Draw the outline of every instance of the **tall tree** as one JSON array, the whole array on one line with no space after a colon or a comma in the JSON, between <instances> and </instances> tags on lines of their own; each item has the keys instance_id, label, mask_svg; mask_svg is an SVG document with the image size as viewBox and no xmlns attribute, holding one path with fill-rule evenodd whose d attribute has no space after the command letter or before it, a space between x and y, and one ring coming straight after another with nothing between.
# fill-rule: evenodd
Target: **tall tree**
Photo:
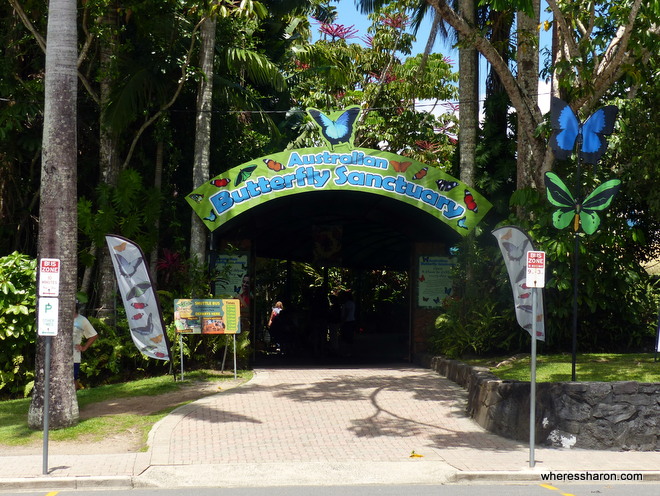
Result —
<instances>
[{"instance_id":1,"label":"tall tree","mask_svg":"<svg viewBox=\"0 0 660 496\"><path fill-rule=\"evenodd\" d=\"M466 33L458 32L459 44L459 131L458 138L460 158L460 180L470 186L474 186L476 153L477 130L479 123L479 70L478 59L479 55ZM477 23L476 6L474 0L458 0L459 12L468 24L476 29Z\"/></svg>"},{"instance_id":2,"label":"tall tree","mask_svg":"<svg viewBox=\"0 0 660 496\"><path fill-rule=\"evenodd\" d=\"M202 22L200 30L201 40L199 62L201 72L198 87L196 110L195 133L195 140L192 177L193 181L193 188L197 188L210 178L210 166L209 162L211 134L211 117L214 71L214 62L216 31L216 16L212 14ZM196 257L199 263L205 263L206 251L207 230L198 215L193 210L191 222L190 253L191 258Z\"/></svg>"},{"instance_id":3,"label":"tall tree","mask_svg":"<svg viewBox=\"0 0 660 496\"><path fill-rule=\"evenodd\" d=\"M611 2L597 2L601 10L606 3L612 16L607 21L607 29L595 30L599 12L595 7L589 8L590 3L579 1L566 2L557 0L547 0L554 15L554 22L560 26L563 35L562 44L568 55L563 76L565 81L571 81L576 97L572 106L575 111L582 109L588 110L594 107L607 89L622 74L626 63L631 63L638 54L628 50L630 37L643 2L639 0L629 2L619 1L615 7ZM536 92L529 92L520 85L512 69L503 59L490 41L451 7L446 0L427 0L440 15L455 29L470 39L479 52L488 60L499 75L517 113L519 133L523 133L528 143L529 161L518 155L518 167L534 167L523 175L530 176L530 182L537 190L543 190L543 176L552 166L552 153L547 149L545 137L536 133L539 125L543 123L543 116L539 108ZM532 15L535 0L521 0L515 4L528 15ZM584 25L580 16L591 11L592 22ZM511 3L492 0L490 4L508 8ZM538 46L538 32L529 46ZM592 43L592 37L598 37L598 43ZM525 36L532 36L529 30Z\"/></svg>"},{"instance_id":4,"label":"tall tree","mask_svg":"<svg viewBox=\"0 0 660 496\"><path fill-rule=\"evenodd\" d=\"M52 359L50 369L50 424L55 428L67 427L77 423L79 414L72 375L73 359L73 319L77 273L77 217L76 213L77 187L77 121L76 114L77 92L77 32L75 0L51 0L49 4L45 78L45 99L42 155L39 239L39 258L60 258L61 265L59 319L58 336L39 339L35 375L35 385L27 421L31 428L38 429L43 428L45 383L45 339L52 339Z\"/></svg>"}]
</instances>

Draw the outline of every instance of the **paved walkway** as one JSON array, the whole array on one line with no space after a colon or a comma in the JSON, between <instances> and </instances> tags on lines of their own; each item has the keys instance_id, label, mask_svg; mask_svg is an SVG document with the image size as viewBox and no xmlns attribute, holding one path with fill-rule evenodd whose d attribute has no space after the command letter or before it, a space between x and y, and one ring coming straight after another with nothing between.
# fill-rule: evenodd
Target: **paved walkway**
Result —
<instances>
[{"instance_id":1,"label":"paved walkway","mask_svg":"<svg viewBox=\"0 0 660 496\"><path fill-rule=\"evenodd\" d=\"M348 367L256 369L254 379L243 386L205 398L177 409L153 427L150 435L148 452L112 455L53 455L49 457L49 476L42 475L42 457L0 454L0 488L48 488L104 486L215 486L219 487L380 483L440 483L476 480L505 480L541 482L540 474L547 472L642 472L646 481L660 480L660 452L616 452L536 448L535 453L536 467L529 468L529 446L488 433L465 415L466 394L463 389L429 370L405 365L387 367L355 368Z\"/></svg>"}]
</instances>

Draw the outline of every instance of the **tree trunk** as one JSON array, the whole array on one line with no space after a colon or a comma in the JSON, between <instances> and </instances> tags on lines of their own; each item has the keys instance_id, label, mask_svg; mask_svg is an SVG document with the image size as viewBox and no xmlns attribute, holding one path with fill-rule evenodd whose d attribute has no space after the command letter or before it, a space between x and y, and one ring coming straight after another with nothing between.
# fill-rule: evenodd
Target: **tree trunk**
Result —
<instances>
[{"instance_id":1,"label":"tree trunk","mask_svg":"<svg viewBox=\"0 0 660 496\"><path fill-rule=\"evenodd\" d=\"M154 188L160 193L162 189L162 182L164 147L164 143L162 139L158 139L156 151L156 159L154 177ZM150 258L150 273L153 283L157 286L157 264L159 247L158 236L157 239L152 250ZM156 231L158 232L160 225L160 219L156 219Z\"/></svg>"},{"instance_id":2,"label":"tree trunk","mask_svg":"<svg viewBox=\"0 0 660 496\"><path fill-rule=\"evenodd\" d=\"M54 428L68 427L78 422L79 413L73 378L73 318L77 278L77 160L76 114L77 92L77 41L76 0L49 0L48 33L46 54L44 122L43 132L39 234L39 258L57 258L61 260L58 325L58 336L38 338L35 372L35 384L28 414L28 425L34 429L43 429L45 384L45 339L52 339L52 349L50 373L49 415L50 425Z\"/></svg>"},{"instance_id":3,"label":"tree trunk","mask_svg":"<svg viewBox=\"0 0 660 496\"><path fill-rule=\"evenodd\" d=\"M518 84L527 101L534 101L538 99L539 60L538 39L538 27L540 20L540 0L533 0L534 16L530 17L521 11L517 12L517 78ZM538 159L544 156L536 157L533 148L535 140L530 139L529 132L525 131L523 124L519 119L517 142L517 189L540 186L536 183L536 176L539 169Z\"/></svg>"},{"instance_id":4,"label":"tree trunk","mask_svg":"<svg viewBox=\"0 0 660 496\"><path fill-rule=\"evenodd\" d=\"M199 84L197 99L197 108L194 161L193 168L193 189L197 188L210 178L209 156L210 152L212 96L213 89L215 40L216 36L216 17L208 17L201 26L200 65L203 73ZM190 251L190 258L196 258L200 263L204 263L206 258L207 228L196 213L192 212Z\"/></svg>"},{"instance_id":5,"label":"tree trunk","mask_svg":"<svg viewBox=\"0 0 660 496\"><path fill-rule=\"evenodd\" d=\"M479 85L478 52L463 34L458 33L459 45L459 126L458 138L460 155L460 180L469 186L474 187L477 131L479 123ZM459 12L468 23L474 27L476 23L476 8L474 0L459 0Z\"/></svg>"},{"instance_id":6,"label":"tree trunk","mask_svg":"<svg viewBox=\"0 0 660 496\"><path fill-rule=\"evenodd\" d=\"M106 120L105 110L108 104L113 80L113 61L118 43L116 34L118 22L116 5L114 1L106 10L101 22L106 26L100 39L100 63L102 76L100 83L100 120L99 133L100 147L99 151L100 181L112 187L116 187L121 164L119 158L117 133L111 129ZM111 258L104 243L100 246L95 248L97 264L97 290L98 294L96 315L110 325L114 325L116 289L115 276Z\"/></svg>"}]
</instances>

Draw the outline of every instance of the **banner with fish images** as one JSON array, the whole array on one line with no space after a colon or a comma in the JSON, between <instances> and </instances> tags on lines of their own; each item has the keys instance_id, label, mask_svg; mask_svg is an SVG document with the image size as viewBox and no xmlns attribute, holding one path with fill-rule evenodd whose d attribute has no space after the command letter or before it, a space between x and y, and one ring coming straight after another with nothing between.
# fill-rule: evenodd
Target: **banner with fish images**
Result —
<instances>
[{"instance_id":1,"label":"banner with fish images","mask_svg":"<svg viewBox=\"0 0 660 496\"><path fill-rule=\"evenodd\" d=\"M360 112L359 107L351 107L327 115L315 109L309 109L308 113L319 129L327 146L284 151L258 158L222 173L187 195L186 199L211 232L228 220L264 202L299 193L334 190L378 194L401 201L420 209L441 220L464 237L478 224L491 207L490 203L475 190L439 169L406 157L383 151L353 147L354 125Z\"/></svg>"},{"instance_id":2,"label":"banner with fish images","mask_svg":"<svg viewBox=\"0 0 660 496\"><path fill-rule=\"evenodd\" d=\"M106 241L109 249L115 272L119 290L124 304L131 334L133 341L141 353L148 357L163 360L170 360L170 348L163 321L159 302L153 286L144 255L140 247L132 241L117 235L106 235Z\"/></svg>"}]
</instances>

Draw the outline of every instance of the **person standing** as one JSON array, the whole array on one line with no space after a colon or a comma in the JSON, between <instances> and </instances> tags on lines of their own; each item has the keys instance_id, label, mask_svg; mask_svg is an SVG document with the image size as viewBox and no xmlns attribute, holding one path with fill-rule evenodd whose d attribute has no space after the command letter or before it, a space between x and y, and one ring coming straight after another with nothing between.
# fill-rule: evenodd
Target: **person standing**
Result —
<instances>
[{"instance_id":1,"label":"person standing","mask_svg":"<svg viewBox=\"0 0 660 496\"><path fill-rule=\"evenodd\" d=\"M86 351L94 342L98 337L97 332L87 318L79 314L80 304L76 303L74 314L73 345L73 349L74 383L77 391L83 388L79 378L80 372L80 365L82 356L82 352ZM84 345L83 343L83 337L85 340Z\"/></svg>"}]
</instances>

